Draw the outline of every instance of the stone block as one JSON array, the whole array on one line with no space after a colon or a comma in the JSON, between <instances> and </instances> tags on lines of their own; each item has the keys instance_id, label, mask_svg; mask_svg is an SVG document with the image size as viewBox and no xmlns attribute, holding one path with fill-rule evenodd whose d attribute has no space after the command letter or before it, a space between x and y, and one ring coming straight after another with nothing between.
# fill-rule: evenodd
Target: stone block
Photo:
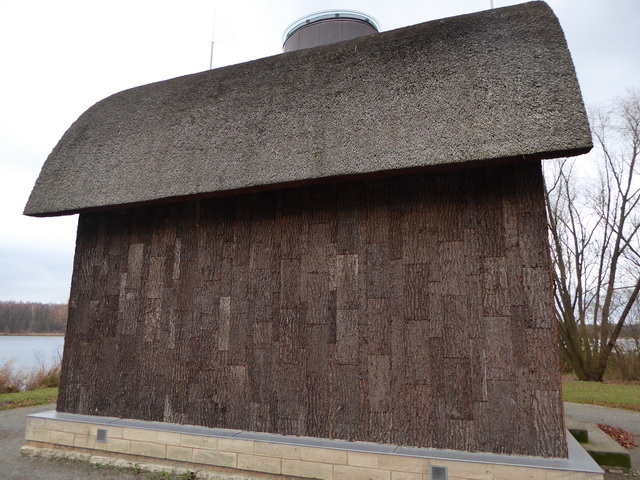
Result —
<instances>
[{"instance_id":1,"label":"stone block","mask_svg":"<svg viewBox=\"0 0 640 480\"><path fill-rule=\"evenodd\" d=\"M378 460L380 456L376 454L359 452L349 451L348 454L348 465L364 467L373 468L377 469L379 467Z\"/></svg>"},{"instance_id":2,"label":"stone block","mask_svg":"<svg viewBox=\"0 0 640 480\"><path fill-rule=\"evenodd\" d=\"M64 457L65 458L69 460L76 461L89 462L90 459L92 455L88 453L70 451L66 451Z\"/></svg>"},{"instance_id":3,"label":"stone block","mask_svg":"<svg viewBox=\"0 0 640 480\"><path fill-rule=\"evenodd\" d=\"M187 462L191 462L193 455L193 449L189 447L184 447L172 445L166 445L166 458L168 459Z\"/></svg>"},{"instance_id":4,"label":"stone block","mask_svg":"<svg viewBox=\"0 0 640 480\"><path fill-rule=\"evenodd\" d=\"M123 459L119 459L115 458L117 459L111 459L110 462L111 465L118 468L132 468L139 464L138 462L134 462L127 460Z\"/></svg>"},{"instance_id":5,"label":"stone block","mask_svg":"<svg viewBox=\"0 0 640 480\"><path fill-rule=\"evenodd\" d=\"M151 442L137 441L131 440L130 451L131 454L145 456L155 458L166 458L166 446Z\"/></svg>"},{"instance_id":6,"label":"stone block","mask_svg":"<svg viewBox=\"0 0 640 480\"><path fill-rule=\"evenodd\" d=\"M547 470L546 475L546 480L603 480L603 475L601 474L590 473L570 471Z\"/></svg>"},{"instance_id":7,"label":"stone block","mask_svg":"<svg viewBox=\"0 0 640 480\"><path fill-rule=\"evenodd\" d=\"M124 440L125 439L146 442L157 443L157 431L148 429L124 428L123 435Z\"/></svg>"},{"instance_id":8,"label":"stone block","mask_svg":"<svg viewBox=\"0 0 640 480\"><path fill-rule=\"evenodd\" d=\"M50 443L58 445L70 446L74 446L74 434L66 432L54 430L55 431L51 431Z\"/></svg>"},{"instance_id":9,"label":"stone block","mask_svg":"<svg viewBox=\"0 0 640 480\"><path fill-rule=\"evenodd\" d=\"M395 471L391 473L391 480L424 480L424 478L422 474L418 473L402 472ZM425 477L428 479L428 476Z\"/></svg>"},{"instance_id":10,"label":"stone block","mask_svg":"<svg viewBox=\"0 0 640 480\"><path fill-rule=\"evenodd\" d=\"M38 456L38 449L39 448L28 445L23 445L20 450L20 454L23 456L30 457Z\"/></svg>"},{"instance_id":11,"label":"stone block","mask_svg":"<svg viewBox=\"0 0 640 480\"><path fill-rule=\"evenodd\" d=\"M38 428L42 429L45 428L45 419L39 418L27 418L27 428Z\"/></svg>"},{"instance_id":12,"label":"stone block","mask_svg":"<svg viewBox=\"0 0 640 480\"><path fill-rule=\"evenodd\" d=\"M156 464L152 463L141 463L137 464L138 468L146 472L154 473L158 473L163 474L161 473L173 474L174 470L173 468L169 466Z\"/></svg>"},{"instance_id":13,"label":"stone block","mask_svg":"<svg viewBox=\"0 0 640 480\"><path fill-rule=\"evenodd\" d=\"M193 451L193 462L202 464L226 467L236 468L237 464L237 454L235 453L213 451L194 448Z\"/></svg>"},{"instance_id":14,"label":"stone block","mask_svg":"<svg viewBox=\"0 0 640 480\"><path fill-rule=\"evenodd\" d=\"M97 430L99 429L103 430L107 430L107 438L122 439L123 437L124 427L109 426L101 425L89 425L89 435L95 438L97 435Z\"/></svg>"},{"instance_id":15,"label":"stone block","mask_svg":"<svg viewBox=\"0 0 640 480\"><path fill-rule=\"evenodd\" d=\"M44 442L50 443L51 431L47 429L33 428L27 428L25 435L25 439L29 441L33 441Z\"/></svg>"},{"instance_id":16,"label":"stone block","mask_svg":"<svg viewBox=\"0 0 640 480\"><path fill-rule=\"evenodd\" d=\"M493 471L493 465L481 463L463 462L451 462L434 460L430 463L434 465L448 466L449 478L460 478L466 480L494 480ZM517 476L512 478L512 480L515 478L521 479Z\"/></svg>"},{"instance_id":17,"label":"stone block","mask_svg":"<svg viewBox=\"0 0 640 480\"><path fill-rule=\"evenodd\" d=\"M547 480L547 471L544 469L530 468L501 465L493 465L493 480L512 480L516 478L519 480Z\"/></svg>"},{"instance_id":18,"label":"stone block","mask_svg":"<svg viewBox=\"0 0 640 480\"><path fill-rule=\"evenodd\" d=\"M288 475L297 476L323 480L333 480L333 466L328 464L322 463L309 462L298 460L282 459L282 475Z\"/></svg>"},{"instance_id":19,"label":"stone block","mask_svg":"<svg viewBox=\"0 0 640 480\"><path fill-rule=\"evenodd\" d=\"M334 465L334 480L391 480L391 471L378 470L369 468L349 466L339 465Z\"/></svg>"},{"instance_id":20,"label":"stone block","mask_svg":"<svg viewBox=\"0 0 640 480\"><path fill-rule=\"evenodd\" d=\"M429 474L430 462L428 459L422 458L393 455L380 455L378 459L378 464L379 468L400 472L404 472L422 474Z\"/></svg>"},{"instance_id":21,"label":"stone block","mask_svg":"<svg viewBox=\"0 0 640 480\"><path fill-rule=\"evenodd\" d=\"M39 457L46 458L57 458L59 455L59 451L54 449L45 448L41 448L37 453L38 458Z\"/></svg>"},{"instance_id":22,"label":"stone block","mask_svg":"<svg viewBox=\"0 0 640 480\"><path fill-rule=\"evenodd\" d=\"M89 424L78 422L65 422L64 427L64 431L71 433L85 435L89 435L90 429Z\"/></svg>"},{"instance_id":23,"label":"stone block","mask_svg":"<svg viewBox=\"0 0 640 480\"><path fill-rule=\"evenodd\" d=\"M181 445L181 434L172 432L158 431L157 434L157 443L168 445L172 445L179 446Z\"/></svg>"},{"instance_id":24,"label":"stone block","mask_svg":"<svg viewBox=\"0 0 640 480\"><path fill-rule=\"evenodd\" d=\"M310 447L301 447L300 452L301 456L301 460L338 465L347 465L348 457L348 452L343 450L326 449Z\"/></svg>"},{"instance_id":25,"label":"stone block","mask_svg":"<svg viewBox=\"0 0 640 480\"><path fill-rule=\"evenodd\" d=\"M83 448L96 449L96 440L94 436L75 434L74 439L74 447Z\"/></svg>"},{"instance_id":26,"label":"stone block","mask_svg":"<svg viewBox=\"0 0 640 480\"><path fill-rule=\"evenodd\" d=\"M205 436L185 434L181 434L181 446L197 448L214 450L218 450L218 438Z\"/></svg>"},{"instance_id":27,"label":"stone block","mask_svg":"<svg viewBox=\"0 0 640 480\"><path fill-rule=\"evenodd\" d=\"M254 453L254 441L241 440L226 438L218 438L218 450L221 451L239 453L250 454Z\"/></svg>"},{"instance_id":28,"label":"stone block","mask_svg":"<svg viewBox=\"0 0 640 480\"><path fill-rule=\"evenodd\" d=\"M45 424L44 428L45 428L49 430L64 431L64 427L66 422L55 420L45 419Z\"/></svg>"},{"instance_id":29,"label":"stone block","mask_svg":"<svg viewBox=\"0 0 640 480\"><path fill-rule=\"evenodd\" d=\"M99 444L101 450L120 453L130 453L130 442L129 440L114 438L109 438L107 435L107 442Z\"/></svg>"},{"instance_id":30,"label":"stone block","mask_svg":"<svg viewBox=\"0 0 640 480\"><path fill-rule=\"evenodd\" d=\"M242 454L238 454L237 463L237 469L276 474L281 474L281 459L261 456Z\"/></svg>"},{"instance_id":31,"label":"stone block","mask_svg":"<svg viewBox=\"0 0 640 480\"><path fill-rule=\"evenodd\" d=\"M97 465L99 464L102 465L114 465L116 461L117 463L119 460L112 457L107 457L99 455L94 455L89 458L89 463ZM121 462L125 462L127 461L122 460ZM122 466L120 465L115 465L118 466Z\"/></svg>"},{"instance_id":32,"label":"stone block","mask_svg":"<svg viewBox=\"0 0 640 480\"><path fill-rule=\"evenodd\" d=\"M295 459L300 459L302 455L300 451L301 447L293 445L264 442L255 442L254 447L254 451L255 455L280 458Z\"/></svg>"}]
</instances>

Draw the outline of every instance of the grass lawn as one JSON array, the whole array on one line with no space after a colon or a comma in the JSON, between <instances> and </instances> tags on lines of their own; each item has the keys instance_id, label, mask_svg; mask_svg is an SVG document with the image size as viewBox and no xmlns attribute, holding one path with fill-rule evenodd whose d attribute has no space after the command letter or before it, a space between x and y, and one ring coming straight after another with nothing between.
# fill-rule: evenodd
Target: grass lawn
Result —
<instances>
[{"instance_id":1,"label":"grass lawn","mask_svg":"<svg viewBox=\"0 0 640 480\"><path fill-rule=\"evenodd\" d=\"M46 404L51 403L55 403L58 395L58 387L54 388L51 388L14 393L0 394L0 410L6 410L16 408Z\"/></svg>"},{"instance_id":2,"label":"grass lawn","mask_svg":"<svg viewBox=\"0 0 640 480\"><path fill-rule=\"evenodd\" d=\"M620 408L637 411L640 411L640 382L586 382L578 381L573 378L564 376L563 379L563 393L564 401L597 405Z\"/></svg>"}]
</instances>

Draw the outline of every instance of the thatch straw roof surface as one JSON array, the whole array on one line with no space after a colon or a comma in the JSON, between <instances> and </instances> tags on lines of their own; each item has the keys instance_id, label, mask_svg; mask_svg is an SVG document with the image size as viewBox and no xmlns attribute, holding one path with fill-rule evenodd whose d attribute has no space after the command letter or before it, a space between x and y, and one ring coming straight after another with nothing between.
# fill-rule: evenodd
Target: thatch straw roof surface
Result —
<instances>
[{"instance_id":1,"label":"thatch straw roof surface","mask_svg":"<svg viewBox=\"0 0 640 480\"><path fill-rule=\"evenodd\" d=\"M560 25L550 8L543 2L534 2L431 22L327 46L293 52L139 87L112 96L94 105L70 127L46 161L24 212L29 215L43 216L180 199L193 196L221 194L289 185L451 166L516 161L572 155L588 151L591 145L589 129L571 58Z\"/></svg>"}]
</instances>

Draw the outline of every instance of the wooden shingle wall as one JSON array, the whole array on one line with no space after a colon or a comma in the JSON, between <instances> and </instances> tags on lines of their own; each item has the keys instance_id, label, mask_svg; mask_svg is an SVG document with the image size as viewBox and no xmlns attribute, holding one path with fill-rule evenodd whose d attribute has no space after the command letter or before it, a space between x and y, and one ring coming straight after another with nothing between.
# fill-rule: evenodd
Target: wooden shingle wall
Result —
<instances>
[{"instance_id":1,"label":"wooden shingle wall","mask_svg":"<svg viewBox=\"0 0 640 480\"><path fill-rule=\"evenodd\" d=\"M58 409L65 412L122 417L287 434L462 450L566 457L547 249L542 176L538 162L309 187L81 215Z\"/></svg>"}]
</instances>

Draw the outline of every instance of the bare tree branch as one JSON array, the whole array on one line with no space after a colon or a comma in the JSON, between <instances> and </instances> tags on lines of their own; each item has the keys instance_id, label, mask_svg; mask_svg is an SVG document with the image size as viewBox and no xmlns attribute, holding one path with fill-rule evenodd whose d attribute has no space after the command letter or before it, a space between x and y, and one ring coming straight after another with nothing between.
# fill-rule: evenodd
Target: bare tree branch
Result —
<instances>
[{"instance_id":1,"label":"bare tree branch","mask_svg":"<svg viewBox=\"0 0 640 480\"><path fill-rule=\"evenodd\" d=\"M611 110L594 110L591 114L593 134L597 149L590 159L597 158L598 166L597 189L579 177L580 167L575 161L563 159L547 172L547 190L546 199L556 307L561 351L580 379L601 381L621 331L640 295L640 178L637 174L640 149L640 92L632 91Z\"/></svg>"}]
</instances>

